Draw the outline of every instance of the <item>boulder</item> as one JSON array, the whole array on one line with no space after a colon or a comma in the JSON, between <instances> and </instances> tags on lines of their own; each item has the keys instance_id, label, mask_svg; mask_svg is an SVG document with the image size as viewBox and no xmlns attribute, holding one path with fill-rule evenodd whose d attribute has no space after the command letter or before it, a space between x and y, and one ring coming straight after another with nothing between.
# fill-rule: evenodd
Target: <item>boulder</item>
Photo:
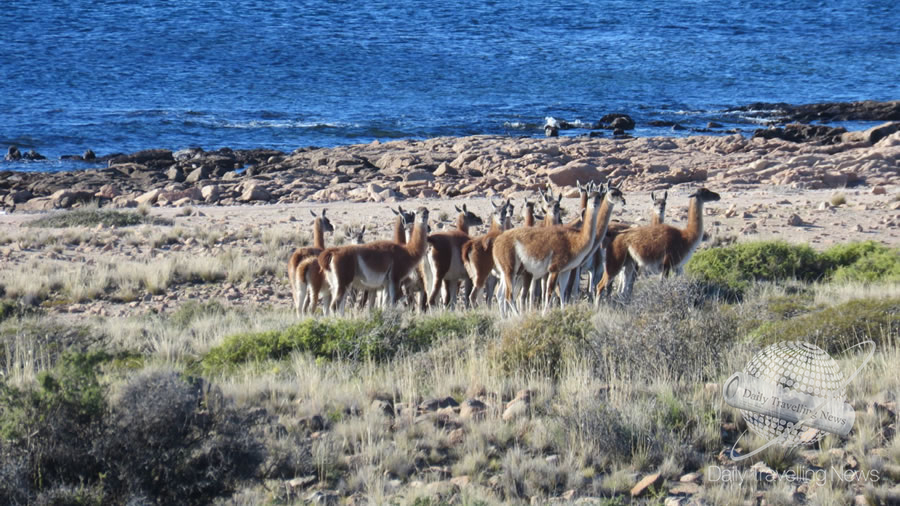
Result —
<instances>
[{"instance_id":1,"label":"boulder","mask_svg":"<svg viewBox=\"0 0 900 506\"><path fill-rule=\"evenodd\" d=\"M154 189L149 191L148 191L134 199L139 205L144 204L152 205L156 202L162 192L160 189Z\"/></svg>"},{"instance_id":2,"label":"boulder","mask_svg":"<svg viewBox=\"0 0 900 506\"><path fill-rule=\"evenodd\" d=\"M191 184L204 180L209 178L210 170L207 166L204 165L191 171L184 179L184 182Z\"/></svg>"},{"instance_id":3,"label":"boulder","mask_svg":"<svg viewBox=\"0 0 900 506\"><path fill-rule=\"evenodd\" d=\"M122 193L118 186L111 184L106 184L100 187L100 188L95 194L96 197L101 198L112 199L118 196Z\"/></svg>"},{"instance_id":4,"label":"boulder","mask_svg":"<svg viewBox=\"0 0 900 506\"><path fill-rule=\"evenodd\" d=\"M11 205L23 203L33 198L33 195L31 191L27 189L22 190L18 190L10 192L4 199L7 205Z\"/></svg>"},{"instance_id":5,"label":"boulder","mask_svg":"<svg viewBox=\"0 0 900 506\"><path fill-rule=\"evenodd\" d=\"M84 203L89 202L95 198L94 193L89 191L63 190L59 190L50 196L53 206L57 208L67 208L71 207L77 203Z\"/></svg>"},{"instance_id":6,"label":"boulder","mask_svg":"<svg viewBox=\"0 0 900 506\"><path fill-rule=\"evenodd\" d=\"M457 170L452 167L447 163L443 161L434 172L433 175L438 177L448 175L458 175Z\"/></svg>"},{"instance_id":7,"label":"boulder","mask_svg":"<svg viewBox=\"0 0 900 506\"><path fill-rule=\"evenodd\" d=\"M172 181L181 182L185 181L185 176L183 171L180 167L172 166L165 172L167 179Z\"/></svg>"},{"instance_id":8,"label":"boulder","mask_svg":"<svg viewBox=\"0 0 900 506\"><path fill-rule=\"evenodd\" d=\"M434 181L435 177L433 174L426 171L414 171L408 173L404 175L404 180L409 182L414 181Z\"/></svg>"},{"instance_id":9,"label":"boulder","mask_svg":"<svg viewBox=\"0 0 900 506\"><path fill-rule=\"evenodd\" d=\"M558 186L576 186L577 182L583 184L592 181L599 182L603 182L605 178L604 174L598 170L595 166L581 161L572 161L563 166L549 171L547 175L551 182Z\"/></svg>"},{"instance_id":10,"label":"boulder","mask_svg":"<svg viewBox=\"0 0 900 506\"><path fill-rule=\"evenodd\" d=\"M631 130L635 128L635 122L628 114L614 113L603 116L594 126L594 128L605 129L620 130L624 133L625 130Z\"/></svg>"},{"instance_id":11,"label":"boulder","mask_svg":"<svg viewBox=\"0 0 900 506\"><path fill-rule=\"evenodd\" d=\"M172 151L163 149L153 149L135 152L131 154L115 156L109 159L108 163L110 167L117 165L128 163L133 163L150 166L155 168L162 167L167 167L175 162Z\"/></svg>"},{"instance_id":12,"label":"boulder","mask_svg":"<svg viewBox=\"0 0 900 506\"><path fill-rule=\"evenodd\" d=\"M201 196L205 202L210 203L214 203L218 201L220 197L221 192L219 186L214 184L212 185L207 185L201 188Z\"/></svg>"},{"instance_id":13,"label":"boulder","mask_svg":"<svg viewBox=\"0 0 900 506\"><path fill-rule=\"evenodd\" d=\"M86 149L81 158L85 161L92 161L96 160L96 154L90 149Z\"/></svg>"},{"instance_id":14,"label":"boulder","mask_svg":"<svg viewBox=\"0 0 900 506\"><path fill-rule=\"evenodd\" d=\"M271 193L259 183L251 183L247 185L239 198L242 202L259 201L269 201L272 197Z\"/></svg>"},{"instance_id":15,"label":"boulder","mask_svg":"<svg viewBox=\"0 0 900 506\"><path fill-rule=\"evenodd\" d=\"M22 156L18 148L14 146L9 146L8 151L5 157L5 161L16 161L21 160Z\"/></svg>"},{"instance_id":16,"label":"boulder","mask_svg":"<svg viewBox=\"0 0 900 506\"><path fill-rule=\"evenodd\" d=\"M30 150L24 154L23 158L27 160L44 160L47 158L42 155L34 150Z\"/></svg>"}]
</instances>

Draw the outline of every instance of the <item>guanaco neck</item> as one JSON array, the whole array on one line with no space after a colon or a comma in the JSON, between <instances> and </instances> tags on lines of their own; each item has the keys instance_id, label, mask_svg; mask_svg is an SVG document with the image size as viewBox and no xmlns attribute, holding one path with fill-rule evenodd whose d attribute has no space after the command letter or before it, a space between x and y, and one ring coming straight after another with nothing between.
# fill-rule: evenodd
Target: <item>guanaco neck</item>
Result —
<instances>
[{"instance_id":1,"label":"guanaco neck","mask_svg":"<svg viewBox=\"0 0 900 506\"><path fill-rule=\"evenodd\" d=\"M464 233L468 235L469 229L469 225L466 219L466 213L459 213L457 220L457 230Z\"/></svg>"},{"instance_id":2,"label":"guanaco neck","mask_svg":"<svg viewBox=\"0 0 900 506\"><path fill-rule=\"evenodd\" d=\"M588 198L587 192L583 191L581 192L580 193L580 211L584 211L587 208Z\"/></svg>"},{"instance_id":3,"label":"guanaco neck","mask_svg":"<svg viewBox=\"0 0 900 506\"><path fill-rule=\"evenodd\" d=\"M556 214L552 212L551 208L544 217L543 226L547 227L557 225L561 223L556 218Z\"/></svg>"},{"instance_id":4,"label":"guanaco neck","mask_svg":"<svg viewBox=\"0 0 900 506\"><path fill-rule=\"evenodd\" d=\"M590 248L594 244L597 227L597 218L599 209L593 205L586 208L586 214L589 218L586 222L588 226L582 226L578 233L579 235L579 241L581 245L581 248ZM604 199L604 204L606 200Z\"/></svg>"},{"instance_id":5,"label":"guanaco neck","mask_svg":"<svg viewBox=\"0 0 900 506\"><path fill-rule=\"evenodd\" d=\"M324 226L323 221L321 217L316 217L314 221L313 240L313 246L321 250L325 250L324 237Z\"/></svg>"},{"instance_id":6,"label":"guanaco neck","mask_svg":"<svg viewBox=\"0 0 900 506\"><path fill-rule=\"evenodd\" d=\"M688 217L688 223L686 228L683 232L684 237L689 243L693 244L702 239L703 229L703 220L702 218L703 202L696 197L692 197L689 204Z\"/></svg>"},{"instance_id":7,"label":"guanaco neck","mask_svg":"<svg viewBox=\"0 0 900 506\"><path fill-rule=\"evenodd\" d=\"M650 220L652 225L656 225L663 224L664 222L665 203L661 203L663 204L659 204L655 212L651 212Z\"/></svg>"},{"instance_id":8,"label":"guanaco neck","mask_svg":"<svg viewBox=\"0 0 900 506\"><path fill-rule=\"evenodd\" d=\"M503 231L504 226L500 222L499 218L496 214L492 216L491 225L488 234L498 234Z\"/></svg>"},{"instance_id":9,"label":"guanaco neck","mask_svg":"<svg viewBox=\"0 0 900 506\"><path fill-rule=\"evenodd\" d=\"M402 216L398 215L395 220L394 225L393 237L393 241L399 244L406 244L405 222Z\"/></svg>"},{"instance_id":10,"label":"guanaco neck","mask_svg":"<svg viewBox=\"0 0 900 506\"><path fill-rule=\"evenodd\" d=\"M412 257L421 259L425 252L427 244L427 226L417 221L414 225L413 229L408 242L406 244L406 249Z\"/></svg>"},{"instance_id":11,"label":"guanaco neck","mask_svg":"<svg viewBox=\"0 0 900 506\"><path fill-rule=\"evenodd\" d=\"M534 216L533 207L527 205L525 209L524 222L524 227L533 227L535 224L535 220Z\"/></svg>"},{"instance_id":12,"label":"guanaco neck","mask_svg":"<svg viewBox=\"0 0 900 506\"><path fill-rule=\"evenodd\" d=\"M596 217L596 226L595 237L597 241L602 241L606 234L611 218L614 205L609 198L609 192L604 197Z\"/></svg>"}]
</instances>

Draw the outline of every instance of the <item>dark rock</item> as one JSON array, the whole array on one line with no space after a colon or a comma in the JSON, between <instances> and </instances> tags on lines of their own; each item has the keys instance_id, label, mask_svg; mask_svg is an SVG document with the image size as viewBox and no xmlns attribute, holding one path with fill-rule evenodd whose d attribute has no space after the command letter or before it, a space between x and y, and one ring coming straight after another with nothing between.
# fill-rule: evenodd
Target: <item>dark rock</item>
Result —
<instances>
[{"instance_id":1,"label":"dark rock","mask_svg":"<svg viewBox=\"0 0 900 506\"><path fill-rule=\"evenodd\" d=\"M604 115L594 126L593 128L631 130L635 128L635 122L628 114L615 113Z\"/></svg>"},{"instance_id":2,"label":"dark rock","mask_svg":"<svg viewBox=\"0 0 900 506\"><path fill-rule=\"evenodd\" d=\"M687 128L680 124L676 123L670 128L674 131L682 131L687 130Z\"/></svg>"},{"instance_id":3,"label":"dark rock","mask_svg":"<svg viewBox=\"0 0 900 506\"><path fill-rule=\"evenodd\" d=\"M779 123L792 122L808 123L813 121L826 122L851 121L900 121L900 101L878 102L872 101L824 103L813 104L795 105L783 103L754 103L730 109L729 112L748 112L760 117L770 119Z\"/></svg>"},{"instance_id":4,"label":"dark rock","mask_svg":"<svg viewBox=\"0 0 900 506\"><path fill-rule=\"evenodd\" d=\"M654 120L647 123L649 126L658 127L672 127L676 125L676 123L672 121L656 120Z\"/></svg>"},{"instance_id":5,"label":"dark rock","mask_svg":"<svg viewBox=\"0 0 900 506\"><path fill-rule=\"evenodd\" d=\"M33 193L29 190L25 189L11 192L5 197L5 201L9 204L17 204L25 202L34 197Z\"/></svg>"},{"instance_id":6,"label":"dark rock","mask_svg":"<svg viewBox=\"0 0 900 506\"><path fill-rule=\"evenodd\" d=\"M552 125L546 125L544 128L546 138L547 137L558 137L559 133L559 127Z\"/></svg>"},{"instance_id":7,"label":"dark rock","mask_svg":"<svg viewBox=\"0 0 900 506\"><path fill-rule=\"evenodd\" d=\"M189 147L191 148L182 149L177 151L173 153L173 158L177 161L186 161L201 157L204 153L203 149L199 147Z\"/></svg>"},{"instance_id":8,"label":"dark rock","mask_svg":"<svg viewBox=\"0 0 900 506\"><path fill-rule=\"evenodd\" d=\"M753 135L754 138L775 139L780 139L796 143L807 142L813 142L821 144L835 144L841 142L841 135L847 132L843 127L834 128L822 125L811 125L794 123L781 128L757 129Z\"/></svg>"},{"instance_id":9,"label":"dark rock","mask_svg":"<svg viewBox=\"0 0 900 506\"><path fill-rule=\"evenodd\" d=\"M111 166L132 163L144 165L154 169L166 168L175 163L175 160L171 151L163 149L153 149L149 150L145 150L126 155L122 155L113 157L108 160L108 165Z\"/></svg>"},{"instance_id":10,"label":"dark rock","mask_svg":"<svg viewBox=\"0 0 900 506\"><path fill-rule=\"evenodd\" d=\"M23 158L27 160L44 160L47 158L42 155L34 150L30 150L24 154Z\"/></svg>"},{"instance_id":11,"label":"dark rock","mask_svg":"<svg viewBox=\"0 0 900 506\"><path fill-rule=\"evenodd\" d=\"M22 156L19 150L16 146L10 146L4 160L10 161L14 161L21 160Z\"/></svg>"},{"instance_id":12,"label":"dark rock","mask_svg":"<svg viewBox=\"0 0 900 506\"><path fill-rule=\"evenodd\" d=\"M714 128L721 128L724 126L723 125L717 122L714 122L712 121L707 123L707 128L711 129Z\"/></svg>"},{"instance_id":13,"label":"dark rock","mask_svg":"<svg viewBox=\"0 0 900 506\"><path fill-rule=\"evenodd\" d=\"M86 161L94 161L96 158L96 154L90 149L86 149L82 156L82 159Z\"/></svg>"}]
</instances>

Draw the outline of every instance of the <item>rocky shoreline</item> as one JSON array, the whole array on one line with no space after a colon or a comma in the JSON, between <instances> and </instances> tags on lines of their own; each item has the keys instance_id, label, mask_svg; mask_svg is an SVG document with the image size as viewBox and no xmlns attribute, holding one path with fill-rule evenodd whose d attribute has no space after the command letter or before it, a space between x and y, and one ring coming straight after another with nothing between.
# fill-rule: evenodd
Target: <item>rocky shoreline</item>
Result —
<instances>
[{"instance_id":1,"label":"rocky shoreline","mask_svg":"<svg viewBox=\"0 0 900 506\"><path fill-rule=\"evenodd\" d=\"M864 131L851 132L822 125L793 124L759 130L750 139L741 135L634 138L551 137L545 138L521 138L498 136L445 137L422 140L405 140L325 148L301 148L289 153L266 149L205 151L197 147L178 151L155 149L106 158L107 168L55 173L0 172L0 208L8 212L39 211L70 207L97 200L101 206L132 207L140 205L181 206L194 204L231 205L246 203L348 202L393 202L411 198L493 197L536 189L547 183L567 191L578 181L624 180L624 188L631 191L655 190L682 184L702 184L716 187L740 185L779 185L810 189L896 185L900 182L900 122L889 122Z\"/></svg>"}]
</instances>

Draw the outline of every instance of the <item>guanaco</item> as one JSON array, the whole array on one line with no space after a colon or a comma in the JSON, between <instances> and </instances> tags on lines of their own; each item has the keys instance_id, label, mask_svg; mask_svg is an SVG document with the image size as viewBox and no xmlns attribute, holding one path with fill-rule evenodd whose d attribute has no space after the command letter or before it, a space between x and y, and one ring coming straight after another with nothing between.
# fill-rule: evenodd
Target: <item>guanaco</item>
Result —
<instances>
[{"instance_id":1,"label":"guanaco","mask_svg":"<svg viewBox=\"0 0 900 506\"><path fill-rule=\"evenodd\" d=\"M623 267L630 263L641 269L658 270L665 276L673 270L678 274L702 241L703 235L703 207L705 203L720 200L720 195L705 188L701 188L690 195L687 228L681 229L665 224L652 225L628 230L616 236L607 250L604 274L597 286L595 301L599 302L601 296L609 283ZM626 280L625 297L629 297L633 280L633 276Z\"/></svg>"}]
</instances>

